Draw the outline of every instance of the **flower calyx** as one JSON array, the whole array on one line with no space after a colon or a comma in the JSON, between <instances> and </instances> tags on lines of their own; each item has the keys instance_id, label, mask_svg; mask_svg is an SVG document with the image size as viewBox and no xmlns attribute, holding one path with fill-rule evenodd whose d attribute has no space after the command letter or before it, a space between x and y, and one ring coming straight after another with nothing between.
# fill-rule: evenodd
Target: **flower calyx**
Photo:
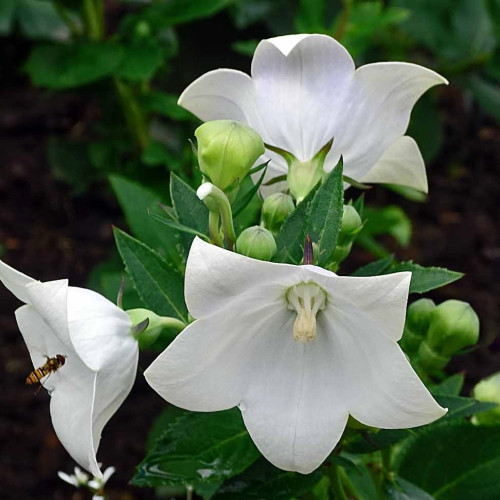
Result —
<instances>
[{"instance_id":1,"label":"flower calyx","mask_svg":"<svg viewBox=\"0 0 500 500\"><path fill-rule=\"evenodd\" d=\"M310 159L306 161L302 161L297 158L291 153L280 148L266 144L266 148L282 156L285 160L288 166L287 183L291 193L298 203L302 201L307 195L325 176L324 168L324 164L326 157L330 151L333 143L333 137Z\"/></svg>"},{"instance_id":2,"label":"flower calyx","mask_svg":"<svg viewBox=\"0 0 500 500\"><path fill-rule=\"evenodd\" d=\"M317 331L317 322L316 317L319 311L323 310L326 306L327 302L327 294L320 286L313 282L301 282L289 288L286 294L286 299L288 303L288 309L293 310L297 313L293 328L293 334L294 340L305 344L311 341L316 337Z\"/></svg>"}]
</instances>

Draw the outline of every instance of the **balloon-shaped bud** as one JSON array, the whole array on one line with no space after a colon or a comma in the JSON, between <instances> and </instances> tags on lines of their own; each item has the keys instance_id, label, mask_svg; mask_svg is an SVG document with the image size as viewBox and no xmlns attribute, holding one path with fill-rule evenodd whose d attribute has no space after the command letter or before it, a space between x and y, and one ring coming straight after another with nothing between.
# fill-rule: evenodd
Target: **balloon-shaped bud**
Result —
<instances>
[{"instance_id":1,"label":"balloon-shaped bud","mask_svg":"<svg viewBox=\"0 0 500 500\"><path fill-rule=\"evenodd\" d=\"M484 402L491 402L499 404L496 408L483 412L477 414L472 417L472 422L477 425L500 425L500 371L479 382L473 389L473 397L479 401Z\"/></svg>"},{"instance_id":2,"label":"balloon-shaped bud","mask_svg":"<svg viewBox=\"0 0 500 500\"><path fill-rule=\"evenodd\" d=\"M361 230L363 225L362 219L356 209L351 205L344 205L340 231L338 237L336 246L330 258L332 262L331 269L335 271L338 267L338 264L344 260L349 255L354 241L357 235Z\"/></svg>"},{"instance_id":3,"label":"balloon-shaped bud","mask_svg":"<svg viewBox=\"0 0 500 500\"><path fill-rule=\"evenodd\" d=\"M261 221L264 227L276 235L279 231L283 223L290 214L294 211L295 207L293 199L290 195L283 193L274 193L265 199L262 208L262 215Z\"/></svg>"},{"instance_id":4,"label":"balloon-shaped bud","mask_svg":"<svg viewBox=\"0 0 500 500\"><path fill-rule=\"evenodd\" d=\"M421 343L426 336L429 328L432 311L437 307L431 299L423 298L412 303L407 310L406 319L402 341L403 349L408 353L412 353L417 351Z\"/></svg>"},{"instance_id":5,"label":"balloon-shaped bud","mask_svg":"<svg viewBox=\"0 0 500 500\"><path fill-rule=\"evenodd\" d=\"M227 190L233 186L235 182L244 178L255 162L265 151L264 144L260 136L251 128L244 124L229 120L208 121L196 129L195 134L198 144L198 158L200 169L214 185L223 190Z\"/></svg>"},{"instance_id":6,"label":"balloon-shaped bud","mask_svg":"<svg viewBox=\"0 0 500 500\"><path fill-rule=\"evenodd\" d=\"M254 226L244 230L237 239L236 244L236 251L241 254L253 258L265 261L270 261L277 252L277 248L275 240L271 232L268 230L260 226Z\"/></svg>"},{"instance_id":7,"label":"balloon-shaped bud","mask_svg":"<svg viewBox=\"0 0 500 500\"><path fill-rule=\"evenodd\" d=\"M444 368L452 356L465 348L473 345L477 343L479 336L479 320L477 315L471 306L466 302L455 300L448 300L437 306L432 312L430 316L430 322L427 337L420 345L419 350L419 361L424 368L433 369L439 369Z\"/></svg>"}]
</instances>

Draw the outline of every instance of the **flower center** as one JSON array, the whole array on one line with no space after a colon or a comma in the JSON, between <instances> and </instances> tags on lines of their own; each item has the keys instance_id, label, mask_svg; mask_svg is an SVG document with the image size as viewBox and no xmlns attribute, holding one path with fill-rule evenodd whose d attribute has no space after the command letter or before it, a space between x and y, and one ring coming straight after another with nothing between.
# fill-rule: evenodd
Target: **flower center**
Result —
<instances>
[{"instance_id":1,"label":"flower center","mask_svg":"<svg viewBox=\"0 0 500 500\"><path fill-rule=\"evenodd\" d=\"M325 309L327 298L326 292L314 282L302 282L292 287L287 291L286 298L288 302L288 309L295 310L297 314L293 329L294 340L303 343L311 342L316 336L317 329L316 322L316 316L319 311Z\"/></svg>"}]
</instances>

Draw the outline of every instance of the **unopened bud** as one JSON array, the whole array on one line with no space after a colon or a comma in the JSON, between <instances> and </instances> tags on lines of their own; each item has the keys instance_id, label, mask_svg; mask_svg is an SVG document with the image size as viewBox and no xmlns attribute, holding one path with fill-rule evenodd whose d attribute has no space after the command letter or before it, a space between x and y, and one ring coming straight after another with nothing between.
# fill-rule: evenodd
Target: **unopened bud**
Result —
<instances>
[{"instance_id":1,"label":"unopened bud","mask_svg":"<svg viewBox=\"0 0 500 500\"><path fill-rule=\"evenodd\" d=\"M427 334L430 323L431 312L437 307L431 299L423 298L412 303L407 310L406 319L402 341L402 345L405 351L409 353L416 352Z\"/></svg>"},{"instance_id":2,"label":"unopened bud","mask_svg":"<svg viewBox=\"0 0 500 500\"><path fill-rule=\"evenodd\" d=\"M361 231L363 224L360 216L356 209L351 205L344 205L343 210L343 215L340 230L335 248L331 255L330 259L334 264L333 268L336 269L339 263L343 261L350 253L353 243L358 233Z\"/></svg>"},{"instance_id":3,"label":"unopened bud","mask_svg":"<svg viewBox=\"0 0 500 500\"><path fill-rule=\"evenodd\" d=\"M274 193L265 199L262 208L262 223L264 227L276 235L279 231L283 223L289 215L293 212L295 208L293 200L290 195L283 193Z\"/></svg>"},{"instance_id":4,"label":"unopened bud","mask_svg":"<svg viewBox=\"0 0 500 500\"><path fill-rule=\"evenodd\" d=\"M276 243L271 232L260 226L254 226L244 230L237 239L236 244L236 251L241 254L253 258L265 261L270 261L277 251Z\"/></svg>"},{"instance_id":5,"label":"unopened bud","mask_svg":"<svg viewBox=\"0 0 500 500\"><path fill-rule=\"evenodd\" d=\"M473 345L477 343L479 336L479 320L477 315L471 306L466 302L455 300L447 300L436 307L431 313L429 329L427 339L430 346L441 354L446 356L450 356L465 348Z\"/></svg>"},{"instance_id":6,"label":"unopened bud","mask_svg":"<svg viewBox=\"0 0 500 500\"><path fill-rule=\"evenodd\" d=\"M500 371L479 382L473 389L473 397L479 401L484 402L492 402L500 405ZM472 418L472 422L477 425L500 425L500 406L487 411L476 414Z\"/></svg>"},{"instance_id":7,"label":"unopened bud","mask_svg":"<svg viewBox=\"0 0 500 500\"><path fill-rule=\"evenodd\" d=\"M452 356L465 348L477 343L479 336L479 320L476 313L468 303L456 300L448 300L437 306L430 314L430 322L426 339L419 345L419 362L425 369L436 370L444 368Z\"/></svg>"},{"instance_id":8,"label":"unopened bud","mask_svg":"<svg viewBox=\"0 0 500 500\"><path fill-rule=\"evenodd\" d=\"M224 191L233 187L234 183L246 176L255 162L265 151L262 139L253 129L246 125L238 122L227 120L208 121L196 129L195 133L198 143L198 158L200 169L209 179L215 185Z\"/></svg>"}]
</instances>

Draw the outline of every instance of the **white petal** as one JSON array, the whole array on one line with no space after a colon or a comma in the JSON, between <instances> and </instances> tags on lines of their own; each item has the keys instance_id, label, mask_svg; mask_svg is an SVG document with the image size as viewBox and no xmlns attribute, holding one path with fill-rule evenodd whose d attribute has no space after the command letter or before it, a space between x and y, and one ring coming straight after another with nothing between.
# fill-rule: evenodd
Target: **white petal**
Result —
<instances>
[{"instance_id":1,"label":"white petal","mask_svg":"<svg viewBox=\"0 0 500 500\"><path fill-rule=\"evenodd\" d=\"M18 299L25 303L29 303L29 297L25 290L26 285L35 281L35 280L9 266L0 260L0 280L8 290L12 292Z\"/></svg>"},{"instance_id":2,"label":"white petal","mask_svg":"<svg viewBox=\"0 0 500 500\"><path fill-rule=\"evenodd\" d=\"M354 62L345 48L329 36L321 35L283 37L262 41L256 49L252 65L252 76L255 84L258 112L261 122L250 123L261 135L266 143L279 147L294 154L299 159L305 161L310 159L329 141L334 137L336 131L340 126L339 122L348 90L354 76Z\"/></svg>"},{"instance_id":3,"label":"white petal","mask_svg":"<svg viewBox=\"0 0 500 500\"><path fill-rule=\"evenodd\" d=\"M66 363L44 381L44 385L52 394L50 406L52 421L56 434L64 447L76 462L96 476L101 476L96 460L92 434L92 412L94 397L96 374L90 370L86 366L68 346L62 344L35 309L29 306L23 306L15 312L19 328L26 342L34 363L40 355L40 351L47 349L47 355L51 357L57 354L67 355Z\"/></svg>"},{"instance_id":4,"label":"white petal","mask_svg":"<svg viewBox=\"0 0 500 500\"><path fill-rule=\"evenodd\" d=\"M424 161L417 144L410 136L402 136L389 146L375 165L360 181L366 183L388 183L406 186L414 188L425 193L429 192Z\"/></svg>"},{"instance_id":5,"label":"white petal","mask_svg":"<svg viewBox=\"0 0 500 500\"><path fill-rule=\"evenodd\" d=\"M188 86L180 96L178 104L191 112L204 121L227 119L249 123L254 120L255 110L255 92L253 82L247 74L239 71L228 69L218 69L204 74Z\"/></svg>"},{"instance_id":6,"label":"white petal","mask_svg":"<svg viewBox=\"0 0 500 500\"><path fill-rule=\"evenodd\" d=\"M342 127L335 132L334 150L327 159L327 170L333 168L339 155L343 154L345 174L356 179L362 179L381 157L387 148L406 131L413 106L420 96L431 87L438 84L447 83L445 79L433 71L415 64L396 62L385 62L365 65L356 70L354 80L343 105Z\"/></svg>"},{"instance_id":7,"label":"white petal","mask_svg":"<svg viewBox=\"0 0 500 500\"><path fill-rule=\"evenodd\" d=\"M186 267L185 288L185 297L187 306L190 313L195 319L213 313L226 305L228 301L254 287L269 283L276 283L287 282L302 271L300 267L291 265L266 262L249 258L207 243L196 237L191 247Z\"/></svg>"},{"instance_id":8,"label":"white petal","mask_svg":"<svg viewBox=\"0 0 500 500\"><path fill-rule=\"evenodd\" d=\"M355 316L360 311L368 317L370 322L391 339L397 341L401 338L405 324L406 308L411 278L411 272L403 272L371 277L361 277L339 276L316 266L303 266L310 274L310 279L322 286L329 294L328 303L335 308L339 308Z\"/></svg>"},{"instance_id":9,"label":"white petal","mask_svg":"<svg viewBox=\"0 0 500 500\"><path fill-rule=\"evenodd\" d=\"M77 479L75 475L69 475L61 471L58 471L58 477L62 480L76 487L80 487Z\"/></svg>"},{"instance_id":10,"label":"white petal","mask_svg":"<svg viewBox=\"0 0 500 500\"><path fill-rule=\"evenodd\" d=\"M348 416L346 402L342 395L342 379L337 372L338 356L334 338L324 331L322 323L318 323L317 338L306 344L294 341L292 331L295 314L287 314L284 310L281 324L277 323L274 331L269 333L266 345L252 366L252 380L240 406L247 429L258 448L268 460L281 469L309 473L318 467L332 451L342 435Z\"/></svg>"},{"instance_id":11,"label":"white petal","mask_svg":"<svg viewBox=\"0 0 500 500\"><path fill-rule=\"evenodd\" d=\"M94 370L99 370L121 360L121 358L137 351L137 343L131 333L131 320L125 312L103 296L91 290L69 286L67 298L67 317L71 341L78 354L89 367Z\"/></svg>"},{"instance_id":12,"label":"white petal","mask_svg":"<svg viewBox=\"0 0 500 500\"><path fill-rule=\"evenodd\" d=\"M408 428L428 424L444 415L447 411L438 405L414 371L396 342L388 337L370 317L361 310L354 314L350 311L333 306L325 308L325 319L336 339L338 367L344 375L343 394L349 409L349 413L363 424L387 429Z\"/></svg>"},{"instance_id":13,"label":"white petal","mask_svg":"<svg viewBox=\"0 0 500 500\"><path fill-rule=\"evenodd\" d=\"M43 319L60 341L67 345L71 345L67 321L67 307L68 279L44 282L34 281L26 286L26 290L28 294L29 300L33 307Z\"/></svg>"},{"instance_id":14,"label":"white petal","mask_svg":"<svg viewBox=\"0 0 500 500\"><path fill-rule=\"evenodd\" d=\"M254 290L255 296L249 296L247 300L231 300L214 314L190 324L148 368L144 374L147 381L164 399L177 406L194 411L215 411L231 408L239 404L246 388L253 375L252 364L266 346L267 336L275 334L276 317L286 310L283 298L279 293L268 297L263 289ZM234 322L237 317L237 328Z\"/></svg>"}]
</instances>

